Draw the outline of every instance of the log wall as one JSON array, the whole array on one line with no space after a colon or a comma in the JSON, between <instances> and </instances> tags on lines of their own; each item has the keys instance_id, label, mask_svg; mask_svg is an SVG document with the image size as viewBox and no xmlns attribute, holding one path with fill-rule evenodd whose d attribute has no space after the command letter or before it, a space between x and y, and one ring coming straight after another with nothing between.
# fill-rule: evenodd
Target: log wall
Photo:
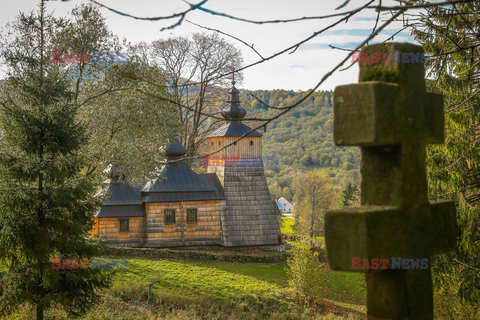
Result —
<instances>
[{"instance_id":1,"label":"log wall","mask_svg":"<svg viewBox=\"0 0 480 320\"><path fill-rule=\"evenodd\" d=\"M126 218L120 217L110 217L108 218L97 218L97 229L100 236L112 245L130 247L136 247L143 246L145 239L145 217L130 217ZM129 232L120 232L120 219L129 219Z\"/></svg>"},{"instance_id":2,"label":"log wall","mask_svg":"<svg viewBox=\"0 0 480 320\"><path fill-rule=\"evenodd\" d=\"M223 210L224 204L224 200L209 200L207 201L195 201L156 203L146 203L146 220L147 224L146 231L146 247L159 247L172 246L195 245L216 244L220 244L220 210ZM175 224L165 224L165 209L175 209ZM197 208L197 222L187 222L187 208Z\"/></svg>"}]
</instances>

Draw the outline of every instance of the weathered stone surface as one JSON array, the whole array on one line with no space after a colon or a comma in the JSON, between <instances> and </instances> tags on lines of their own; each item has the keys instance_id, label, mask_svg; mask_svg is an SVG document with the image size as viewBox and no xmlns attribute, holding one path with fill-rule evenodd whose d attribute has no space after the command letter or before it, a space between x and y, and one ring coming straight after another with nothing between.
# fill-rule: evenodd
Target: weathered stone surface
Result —
<instances>
[{"instance_id":1,"label":"weathered stone surface","mask_svg":"<svg viewBox=\"0 0 480 320\"><path fill-rule=\"evenodd\" d=\"M392 257L402 257L419 259L428 257L432 254L454 249L455 240L457 235L452 225L456 223L454 217L451 213L455 210L452 201L431 202L430 206L425 206L423 214L410 218L403 214L401 209L397 207L390 207L372 206L329 211L325 217L325 222L329 227L326 231L326 238L331 239L343 238L343 241L329 242L328 259L331 269L338 270L360 272L364 272L368 270L358 269L352 270L352 257L362 257L370 260L375 258L388 259ZM412 236L411 229L416 226L424 236L422 240ZM390 239L395 239L394 243Z\"/></svg>"},{"instance_id":2,"label":"weathered stone surface","mask_svg":"<svg viewBox=\"0 0 480 320\"><path fill-rule=\"evenodd\" d=\"M398 85L379 82L366 82L356 85L347 85L335 87L334 96L334 116L335 122L334 131L335 143L340 146L370 146L394 144L398 141L396 128L390 125L395 120L394 100L398 90ZM349 99L354 96L357 99Z\"/></svg>"},{"instance_id":3,"label":"weathered stone surface","mask_svg":"<svg viewBox=\"0 0 480 320\"><path fill-rule=\"evenodd\" d=\"M394 51L418 54L423 52L421 47L404 43L389 43L370 46L363 49L362 53L389 52L390 57L387 63L360 63L360 80L379 77L385 74L394 74L396 84L382 83L373 81L339 87L335 90L334 137L336 145L355 145L361 147L362 162L361 207L327 212L325 220L327 249L329 264L332 270L366 271L368 319L433 319L432 284L430 270L371 269L367 270L352 270L352 256L364 259L390 259L395 256L404 259L428 259L434 254L450 250L455 247L457 231L454 204L448 201L430 203L428 199L425 162L425 146L429 143L442 143L444 135L443 99L440 95L425 92L424 67L422 63L406 63L391 61Z\"/></svg>"}]
</instances>

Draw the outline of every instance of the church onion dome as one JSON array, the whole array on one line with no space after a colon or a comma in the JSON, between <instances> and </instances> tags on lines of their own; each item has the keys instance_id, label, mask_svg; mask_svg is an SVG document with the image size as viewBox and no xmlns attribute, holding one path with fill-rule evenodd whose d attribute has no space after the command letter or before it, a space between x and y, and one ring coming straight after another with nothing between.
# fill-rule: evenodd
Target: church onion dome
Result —
<instances>
[{"instance_id":1,"label":"church onion dome","mask_svg":"<svg viewBox=\"0 0 480 320\"><path fill-rule=\"evenodd\" d=\"M178 143L171 143L173 144L169 144L166 149L166 155L168 160L176 160L180 159L186 154L186 150L182 144Z\"/></svg>"},{"instance_id":2,"label":"church onion dome","mask_svg":"<svg viewBox=\"0 0 480 320\"><path fill-rule=\"evenodd\" d=\"M232 89L230 92L231 98L228 102L229 106L223 109L222 109L221 113L227 122L206 137L220 137L231 136L240 137L246 134L249 136L262 136L262 134L256 131L249 132L253 129L247 125L241 122L245 117L247 112L240 104L239 91L233 83Z\"/></svg>"},{"instance_id":3,"label":"church onion dome","mask_svg":"<svg viewBox=\"0 0 480 320\"><path fill-rule=\"evenodd\" d=\"M227 101L230 105L222 110L221 113L223 117L227 120L232 121L241 121L246 115L247 111L240 105L239 90L233 85L231 92L230 90L231 100Z\"/></svg>"}]
</instances>

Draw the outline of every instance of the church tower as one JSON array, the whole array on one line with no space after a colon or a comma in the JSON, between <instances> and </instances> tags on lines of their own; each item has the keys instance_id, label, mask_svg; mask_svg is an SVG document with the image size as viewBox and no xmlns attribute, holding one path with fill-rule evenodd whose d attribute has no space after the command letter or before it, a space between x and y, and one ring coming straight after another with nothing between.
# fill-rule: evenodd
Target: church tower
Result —
<instances>
[{"instance_id":1,"label":"church tower","mask_svg":"<svg viewBox=\"0 0 480 320\"><path fill-rule=\"evenodd\" d=\"M264 173L262 157L262 134L256 131L251 131L250 127L242 122L247 112L240 104L239 91L233 84L229 105L220 112L227 122L207 137L209 154L228 145L230 146L212 155L208 162L208 172L216 173L223 187L226 202L221 214L221 241L224 246L271 245L281 243L281 234L277 217L279 209L271 198ZM248 134L240 140L236 141L247 132Z\"/></svg>"}]
</instances>

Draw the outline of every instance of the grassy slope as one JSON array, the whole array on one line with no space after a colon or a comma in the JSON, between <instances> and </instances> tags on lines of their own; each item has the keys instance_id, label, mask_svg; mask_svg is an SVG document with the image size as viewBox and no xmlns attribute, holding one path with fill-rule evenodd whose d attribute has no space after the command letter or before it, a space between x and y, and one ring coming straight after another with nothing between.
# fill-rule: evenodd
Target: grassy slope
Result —
<instances>
[{"instance_id":1,"label":"grassy slope","mask_svg":"<svg viewBox=\"0 0 480 320\"><path fill-rule=\"evenodd\" d=\"M359 289L364 287L362 274L333 273L320 270L328 283L324 293L326 309L319 308L315 309L302 308L296 304L288 286L285 264L239 264L217 261L182 261L129 259L128 269L117 271L111 289L102 292L102 300L87 314L80 319L246 319L308 319L326 312L363 311L364 292ZM33 317L32 311L25 307L9 319L22 319ZM47 319L67 319L68 317L59 310L53 310L48 313ZM318 319L341 319L336 317L323 315Z\"/></svg>"},{"instance_id":2,"label":"grassy slope","mask_svg":"<svg viewBox=\"0 0 480 320\"><path fill-rule=\"evenodd\" d=\"M275 306L280 311L285 312L290 309L294 309L288 287L285 264L238 264L216 261L189 262L140 260L132 259L127 270L121 271L115 280L118 284L139 283L158 281L154 286L155 290L160 294L168 292L175 292L187 296L195 297L202 296L220 303L243 305L255 311L257 316L269 316L268 308ZM363 310L364 296L364 280L361 274L331 272L321 271L327 283L324 297L333 304L351 307L356 310Z\"/></svg>"}]
</instances>

